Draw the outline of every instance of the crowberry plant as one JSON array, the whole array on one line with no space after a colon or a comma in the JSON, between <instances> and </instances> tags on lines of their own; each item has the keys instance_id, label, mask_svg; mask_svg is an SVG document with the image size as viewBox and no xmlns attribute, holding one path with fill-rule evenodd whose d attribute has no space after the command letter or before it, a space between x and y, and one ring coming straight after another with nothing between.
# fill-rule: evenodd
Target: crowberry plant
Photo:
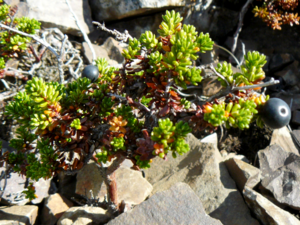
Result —
<instances>
[{"instance_id":1,"label":"crowberry plant","mask_svg":"<svg viewBox=\"0 0 300 225\"><path fill-rule=\"evenodd\" d=\"M197 85L203 80L201 68L192 66L199 54L213 49L213 43L208 34L198 33L193 25L182 25L179 13L167 11L158 30L159 37L148 30L138 38L129 39L128 49L123 52L126 61L120 69L109 67L106 59L96 59L94 68L88 68L80 78L65 86L55 82L46 82L36 77L28 81L24 92L19 92L6 107L6 115L16 121L20 126L17 139L11 140L11 145L18 151L14 153L5 153L0 159L5 161L17 172L35 181L41 178L50 178L61 172L73 173L79 170L91 159L97 162L102 169L105 163L112 162L108 169L103 171L107 176L106 182L110 199L118 209L117 191L112 188L113 173L124 159L131 159L135 169L149 168L153 158L158 157L166 160L169 155L176 157L190 151L185 138L191 131L208 129L212 131L224 124L227 128L236 127L243 129L249 128L249 124L256 121L258 125L263 126L260 110L268 100L268 96L255 91L256 85L261 85L265 76L262 67L266 63L265 56L255 52L249 52L245 57L245 62L239 73L233 73L231 65L226 63L220 64L214 70L223 86L222 97L216 96L206 101L185 99L184 90ZM15 25L26 32L34 31L36 22L32 22L31 26ZM32 184L26 193L30 199L34 198L34 188ZM2 42L9 50L10 44ZM19 45L17 50L21 51L23 47Z\"/></svg>"}]
</instances>

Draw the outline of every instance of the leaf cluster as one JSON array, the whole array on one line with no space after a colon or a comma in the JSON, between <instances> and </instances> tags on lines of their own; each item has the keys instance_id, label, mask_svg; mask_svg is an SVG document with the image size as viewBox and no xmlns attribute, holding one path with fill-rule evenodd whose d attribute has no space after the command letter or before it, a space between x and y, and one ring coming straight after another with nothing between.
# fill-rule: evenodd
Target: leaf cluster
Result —
<instances>
[{"instance_id":1,"label":"leaf cluster","mask_svg":"<svg viewBox=\"0 0 300 225\"><path fill-rule=\"evenodd\" d=\"M32 80L28 81L24 92L20 92L16 95L15 100L11 102L6 106L6 110L5 114L10 118L14 119L19 123L28 128L33 129L37 127L43 130L51 124L52 118L55 114L55 112L59 112L61 108L59 101L63 96L64 86L54 82L47 83L42 80L35 77Z\"/></svg>"},{"instance_id":2,"label":"leaf cluster","mask_svg":"<svg viewBox=\"0 0 300 225\"><path fill-rule=\"evenodd\" d=\"M5 62L12 57L16 57L15 53L22 54L28 49L28 45L31 41L31 37L24 37L16 33L3 30L0 33L0 46L1 50L0 57L0 69L4 69L3 61ZM11 21L11 17L10 15L14 13L11 11L10 6L0 1L0 23L4 23L6 25L13 26L11 27L18 30L30 34L35 34L36 30L40 29L41 23L34 19L31 19L27 17L15 18L14 21Z\"/></svg>"},{"instance_id":3,"label":"leaf cluster","mask_svg":"<svg viewBox=\"0 0 300 225\"><path fill-rule=\"evenodd\" d=\"M214 126L219 126L224 123L226 124L227 128L233 127L237 127L242 130L249 127L250 123L251 123L254 116L258 113L257 109L257 105L254 100L245 100L241 97L238 102L230 102L228 103L222 102L219 104L213 104L212 106L208 105L205 106L204 120L208 122Z\"/></svg>"},{"instance_id":4,"label":"leaf cluster","mask_svg":"<svg viewBox=\"0 0 300 225\"><path fill-rule=\"evenodd\" d=\"M158 127L154 127L152 132L151 135L151 139L156 143L154 146L155 149L153 153L154 155L158 155L159 157L164 158L166 154L170 151L172 151L172 155L175 159L177 153L180 155L189 151L189 147L187 143L185 142L184 138L185 138L187 134L191 132L191 129L188 124L181 121L177 123L174 125L172 121L168 118L164 119L160 119L158 122Z\"/></svg>"},{"instance_id":5,"label":"leaf cluster","mask_svg":"<svg viewBox=\"0 0 300 225\"><path fill-rule=\"evenodd\" d=\"M215 68L217 72L224 76L224 77L230 85L242 86L247 85L251 85L260 81L264 79L265 78L265 74L263 70L264 69L262 69L266 62L266 56L256 51L251 52L249 51L244 57L244 63L241 67L241 72L239 72L233 73L232 69L231 64L226 62L220 63L219 62L216 68ZM220 84L226 88L227 84L223 79L219 78L217 79L222 83Z\"/></svg>"},{"instance_id":6,"label":"leaf cluster","mask_svg":"<svg viewBox=\"0 0 300 225\"><path fill-rule=\"evenodd\" d=\"M190 25L181 25L182 18L179 13L175 13L175 11L166 11L166 15L164 16L158 32L161 36L157 38L152 32L148 31L142 34L139 39L133 39L129 40L128 50L124 50L123 55L127 60L136 59L138 55L141 55L141 50L146 48L149 52L149 63L150 67L147 71L156 75L167 73L171 75L177 85L186 89L186 84L190 84L197 85L202 79L200 69L190 68L192 64L192 60L196 60L198 57L197 53L201 52L202 53L212 49L213 43L208 34L201 33L198 35L194 26Z\"/></svg>"},{"instance_id":7,"label":"leaf cluster","mask_svg":"<svg viewBox=\"0 0 300 225\"><path fill-rule=\"evenodd\" d=\"M296 13L299 8L298 7L298 1L292 0L264 0L263 4L259 7L257 6L253 9L252 13L253 12L255 16L261 18L263 22L264 22L274 30L277 29L277 30L281 30L282 29L281 25L283 24L287 24L291 26L295 25L293 24L299 25L299 22L300 18L297 13Z\"/></svg>"}]
</instances>

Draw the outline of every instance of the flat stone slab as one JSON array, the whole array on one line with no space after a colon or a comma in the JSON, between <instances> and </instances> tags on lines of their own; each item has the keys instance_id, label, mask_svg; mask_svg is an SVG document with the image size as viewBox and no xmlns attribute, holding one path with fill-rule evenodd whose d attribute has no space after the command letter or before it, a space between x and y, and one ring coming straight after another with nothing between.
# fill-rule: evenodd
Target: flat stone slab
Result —
<instances>
[{"instance_id":1,"label":"flat stone slab","mask_svg":"<svg viewBox=\"0 0 300 225\"><path fill-rule=\"evenodd\" d=\"M185 6L185 0L116 0L112 1L102 0L90 0L91 9L96 20L100 22L104 21L108 21L119 20L128 17L143 15L147 12L147 13L151 13L164 10L168 8L172 8L181 6Z\"/></svg>"},{"instance_id":2,"label":"flat stone slab","mask_svg":"<svg viewBox=\"0 0 300 225\"><path fill-rule=\"evenodd\" d=\"M63 196L58 193L51 195L45 199L44 204L44 206L42 210L42 219L41 217L42 223L44 225L55 225L58 220L69 208L73 206L73 202L70 201Z\"/></svg>"},{"instance_id":3,"label":"flat stone slab","mask_svg":"<svg viewBox=\"0 0 300 225\"><path fill-rule=\"evenodd\" d=\"M110 220L110 216L106 214L105 210L99 207L81 206L83 207L73 207L66 211L56 224L59 225L84 225L88 224L92 225L101 224L105 224Z\"/></svg>"},{"instance_id":4,"label":"flat stone slab","mask_svg":"<svg viewBox=\"0 0 300 225\"><path fill-rule=\"evenodd\" d=\"M299 155L299 151L298 150L295 146L289 130L286 126L285 127L278 129L274 130L272 136L271 140L270 145L277 144L282 147L285 151L290 152L292 152Z\"/></svg>"},{"instance_id":5,"label":"flat stone slab","mask_svg":"<svg viewBox=\"0 0 300 225\"><path fill-rule=\"evenodd\" d=\"M171 156L168 155L168 160L165 161L159 158L155 158L151 164L151 167L145 171L147 180L153 185L153 193L169 189L170 187L179 182L183 182L188 184L200 199L207 214L214 218L218 219L225 225L239 224L248 225L259 225L258 221L251 217L250 211L243 199L241 193L237 190L235 182L230 176L217 147L213 144L209 143L202 143L190 133L186 139L190 146L190 151L183 155L179 156L175 159Z\"/></svg>"},{"instance_id":6,"label":"flat stone slab","mask_svg":"<svg viewBox=\"0 0 300 225\"><path fill-rule=\"evenodd\" d=\"M240 191L242 192L245 186L247 186L251 188L253 188L260 182L261 174L260 170L257 168L243 161L236 158L231 158L226 161L225 162L226 166L228 169L231 176L235 181Z\"/></svg>"},{"instance_id":7,"label":"flat stone slab","mask_svg":"<svg viewBox=\"0 0 300 225\"><path fill-rule=\"evenodd\" d=\"M137 171L124 167L120 167L116 172L117 192L119 201L123 200L127 203L135 205L139 204L145 200L150 194L153 188L151 184L143 177L141 172ZM102 178L98 167L94 163L90 163L83 167L81 171L78 172L77 177L76 189L76 193L81 195L85 195L89 198L91 198L90 190L92 190L95 197L100 199L100 201L104 201L104 197L107 193L107 190Z\"/></svg>"},{"instance_id":8,"label":"flat stone slab","mask_svg":"<svg viewBox=\"0 0 300 225\"><path fill-rule=\"evenodd\" d=\"M300 221L295 217L291 214L283 210L272 203L261 195L250 188L246 187L245 188L243 194L244 194L245 200L248 205L260 221L265 225L300 225Z\"/></svg>"},{"instance_id":9,"label":"flat stone slab","mask_svg":"<svg viewBox=\"0 0 300 225\"><path fill-rule=\"evenodd\" d=\"M260 150L258 153L259 162L262 173L262 185L267 189L272 192L276 200L300 211L300 156L295 154L291 152L287 152L281 148L281 146L275 144L270 146L263 150Z\"/></svg>"},{"instance_id":10,"label":"flat stone slab","mask_svg":"<svg viewBox=\"0 0 300 225\"><path fill-rule=\"evenodd\" d=\"M25 198L26 194L22 193L25 189L26 183L26 179L25 177L13 172L11 172L9 177L7 180L7 185L2 197L1 202L2 203L6 205L14 204L15 205L24 205L29 202L29 200ZM41 178L36 182L34 184L36 192L37 198L32 200L31 202L34 204L38 204L42 202L44 198L49 196L48 191L49 191L51 179L44 180L46 179L42 178ZM4 167L0 167L0 173L6 169ZM3 180L0 182L4 182ZM3 185L3 183L0 184Z\"/></svg>"},{"instance_id":11,"label":"flat stone slab","mask_svg":"<svg viewBox=\"0 0 300 225\"><path fill-rule=\"evenodd\" d=\"M38 214L38 207L36 206L30 205L26 205L24 206L12 206L8 207L4 206L0 207L0 224L3 225L34 225Z\"/></svg>"},{"instance_id":12,"label":"flat stone slab","mask_svg":"<svg viewBox=\"0 0 300 225\"><path fill-rule=\"evenodd\" d=\"M155 225L185 225L189 224L206 225L223 225L220 221L212 218L206 214L199 198L187 184L183 183L177 183L168 190L156 193L146 201L137 206L131 210L127 212L122 214L113 220L106 224L109 225L144 225L148 224Z\"/></svg>"},{"instance_id":13,"label":"flat stone slab","mask_svg":"<svg viewBox=\"0 0 300 225\"><path fill-rule=\"evenodd\" d=\"M49 1L43 0L38 1L34 0L26 0L27 4L29 8L29 12L28 17L33 18L37 20L42 23L43 27L50 28L55 27L59 29L64 33L71 34L77 36L82 36L82 34L78 27L72 14L66 2L59 0L53 0ZM84 32L89 33L93 30L92 18L91 13L90 7L88 1L80 0L69 0L69 2L79 21L79 22L83 28Z\"/></svg>"}]
</instances>

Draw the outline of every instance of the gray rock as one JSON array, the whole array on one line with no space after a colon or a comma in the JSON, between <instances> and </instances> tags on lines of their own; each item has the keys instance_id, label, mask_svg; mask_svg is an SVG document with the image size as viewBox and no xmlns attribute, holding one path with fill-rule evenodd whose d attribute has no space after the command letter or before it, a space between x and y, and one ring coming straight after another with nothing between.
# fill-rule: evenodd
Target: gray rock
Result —
<instances>
[{"instance_id":1,"label":"gray rock","mask_svg":"<svg viewBox=\"0 0 300 225\"><path fill-rule=\"evenodd\" d=\"M122 55L123 49L119 44L119 42L114 39L115 38L110 37L104 42L105 43L101 46L105 48L108 54L109 58L118 62L119 63L123 63L124 61L124 57Z\"/></svg>"},{"instance_id":2,"label":"gray rock","mask_svg":"<svg viewBox=\"0 0 300 225\"><path fill-rule=\"evenodd\" d=\"M58 193L59 193L65 197L69 199L71 199L73 196L74 198L76 187L76 175L66 175L66 174L62 172L58 174Z\"/></svg>"},{"instance_id":3,"label":"gray rock","mask_svg":"<svg viewBox=\"0 0 300 225\"><path fill-rule=\"evenodd\" d=\"M110 59L106 50L103 46L99 46L94 44L92 44L94 50L97 58L104 58L108 60L109 61ZM91 51L87 43L85 42L83 42L83 53L89 64L91 64L93 60L93 56Z\"/></svg>"},{"instance_id":4,"label":"gray rock","mask_svg":"<svg viewBox=\"0 0 300 225\"><path fill-rule=\"evenodd\" d=\"M225 161L226 166L231 176L235 181L240 191L242 192L245 186L252 188L254 188L260 181L261 176L260 171L259 169L249 164L244 162L241 160L234 158L228 159L230 160Z\"/></svg>"},{"instance_id":5,"label":"gray rock","mask_svg":"<svg viewBox=\"0 0 300 225\"><path fill-rule=\"evenodd\" d=\"M111 48L106 48L106 46L103 45L99 46L99 45L92 44L94 50L96 55L96 59L100 58L104 58L107 59L108 63L109 66L113 66L118 67L119 63L114 59L120 60L120 57L117 52L118 51L116 46L112 46L111 44L107 44L107 47L109 47ZM93 58L92 52L91 51L87 43L85 42L83 42L82 48L84 56L87 60L89 64L92 64ZM123 57L122 54L121 57Z\"/></svg>"},{"instance_id":6,"label":"gray rock","mask_svg":"<svg viewBox=\"0 0 300 225\"><path fill-rule=\"evenodd\" d=\"M4 2L9 5L12 6L17 6L18 8L17 12L16 17L28 16L29 10L29 9L26 2L24 2L21 0L5 0Z\"/></svg>"},{"instance_id":7,"label":"gray rock","mask_svg":"<svg viewBox=\"0 0 300 225\"><path fill-rule=\"evenodd\" d=\"M77 36L82 36L82 34L78 27L72 14L70 11L68 6L65 1L56 0L48 1L44 1L26 0L27 4L29 8L29 12L28 17L34 18L41 22L43 26L47 28L54 27L58 28L64 33L71 34ZM88 1L80 0L69 0L70 4L78 19L80 23L83 28L84 32L88 33L92 31L93 27L91 14L90 7Z\"/></svg>"},{"instance_id":8,"label":"gray rock","mask_svg":"<svg viewBox=\"0 0 300 225\"><path fill-rule=\"evenodd\" d=\"M212 133L214 134L211 134L200 140L202 143L211 143L217 146L218 144L218 138L217 133Z\"/></svg>"},{"instance_id":9,"label":"gray rock","mask_svg":"<svg viewBox=\"0 0 300 225\"><path fill-rule=\"evenodd\" d=\"M151 13L164 10L167 8L172 8L186 5L184 0L128 0L124 1L120 0L111 1L103 0L89 0L94 18L98 21L110 21L117 20L133 16L143 15L146 13Z\"/></svg>"},{"instance_id":10,"label":"gray rock","mask_svg":"<svg viewBox=\"0 0 300 225\"><path fill-rule=\"evenodd\" d=\"M42 215L41 220L43 225L55 225L58 220L69 208L73 206L73 203L61 195L57 193L52 195L51 195L45 199L44 204L44 206L42 210Z\"/></svg>"},{"instance_id":11,"label":"gray rock","mask_svg":"<svg viewBox=\"0 0 300 225\"><path fill-rule=\"evenodd\" d=\"M274 72L284 68L286 66L290 64L294 61L294 57L291 54L287 53L280 53L282 54L277 53L279 54L274 54L271 59L269 67L270 71Z\"/></svg>"},{"instance_id":12,"label":"gray rock","mask_svg":"<svg viewBox=\"0 0 300 225\"><path fill-rule=\"evenodd\" d=\"M30 205L26 205L24 206L13 206L9 207L3 206L0 207L0 224L3 225L32 225L35 223L38 213L38 207L36 206Z\"/></svg>"},{"instance_id":13,"label":"gray rock","mask_svg":"<svg viewBox=\"0 0 300 225\"><path fill-rule=\"evenodd\" d=\"M103 181L103 179L99 170L95 163L91 162L93 163L89 163L86 165L77 173L76 190L75 189L76 194L84 195L89 198L91 198L92 197L90 191L91 190L94 196L97 197L102 185Z\"/></svg>"},{"instance_id":14,"label":"gray rock","mask_svg":"<svg viewBox=\"0 0 300 225\"><path fill-rule=\"evenodd\" d=\"M220 83L217 79L216 77L210 77L203 80L203 95L208 97L212 96L217 93L222 89L222 85Z\"/></svg>"},{"instance_id":15,"label":"gray rock","mask_svg":"<svg viewBox=\"0 0 300 225\"><path fill-rule=\"evenodd\" d=\"M299 142L300 142L300 131L298 128L297 130L293 130L292 133L293 137Z\"/></svg>"},{"instance_id":16,"label":"gray rock","mask_svg":"<svg viewBox=\"0 0 300 225\"><path fill-rule=\"evenodd\" d=\"M270 145L276 144L282 147L285 151L294 153L299 155L299 151L298 150L294 144L289 130L285 125L285 127L278 129L274 130L272 136L271 140Z\"/></svg>"},{"instance_id":17,"label":"gray rock","mask_svg":"<svg viewBox=\"0 0 300 225\"><path fill-rule=\"evenodd\" d=\"M240 160L248 164L251 162L245 157L247 156L237 154L233 152L229 153L229 154L225 151L227 150L224 150L227 154L224 153L224 151L222 156L224 159L224 161L228 160L232 158Z\"/></svg>"},{"instance_id":18,"label":"gray rock","mask_svg":"<svg viewBox=\"0 0 300 225\"><path fill-rule=\"evenodd\" d=\"M151 184L153 184L153 193L167 189L178 182L184 182L189 184L201 201L206 212L212 217L218 219L224 224L232 225L233 224L258 224L258 222L250 216L250 212L243 200L241 195L237 189L235 183L230 176L217 148L212 144L202 143L191 134L189 134L186 140L189 144L191 150L185 155L179 156L175 159L170 156L167 161L162 162L162 159L155 158L151 164L151 168L145 170L146 177Z\"/></svg>"},{"instance_id":19,"label":"gray rock","mask_svg":"<svg viewBox=\"0 0 300 225\"><path fill-rule=\"evenodd\" d=\"M119 201L123 200L127 203L136 205L139 204L147 198L150 194L152 190L152 186L142 175L139 171L135 171L125 167L120 167L116 172L117 192ZM79 172L77 176L76 191L77 194L86 195L90 198L91 196L89 190L92 190L94 196L102 201L107 193L106 186L103 182L99 169L94 163L92 163L87 165Z\"/></svg>"},{"instance_id":20,"label":"gray rock","mask_svg":"<svg viewBox=\"0 0 300 225\"><path fill-rule=\"evenodd\" d=\"M137 206L132 210L122 214L115 219L109 222L108 225L139 225L143 224L160 225L162 224L167 225L181 225L189 224L206 225L221 225L222 223L218 220L212 218L206 214L199 198L187 184L183 183L177 183L168 190L160 192L155 194L146 201Z\"/></svg>"},{"instance_id":21,"label":"gray rock","mask_svg":"<svg viewBox=\"0 0 300 225\"><path fill-rule=\"evenodd\" d=\"M290 121L294 124L299 126L300 124L300 111L298 110L294 110L292 114L292 121Z\"/></svg>"},{"instance_id":22,"label":"gray rock","mask_svg":"<svg viewBox=\"0 0 300 225\"><path fill-rule=\"evenodd\" d=\"M29 200L25 198L25 194L21 192L23 192L24 191L26 182L26 178L16 173L10 173L10 175L8 179L7 180L7 184L0 203L7 204L24 205L29 202ZM44 198L49 196L48 192L50 187L51 179L46 180L42 178L38 180L40 181L34 183L35 188L36 192L37 198L32 200L32 203L37 204L42 202ZM4 167L0 167L0 173L6 169Z\"/></svg>"},{"instance_id":23,"label":"gray rock","mask_svg":"<svg viewBox=\"0 0 300 225\"><path fill-rule=\"evenodd\" d=\"M127 204L137 205L144 201L151 193L153 189L152 185L144 178L142 177L142 173L125 167L120 167L116 172L117 190L119 202L120 201L124 200ZM105 184L103 184L101 188L100 192L98 196L101 200L103 200L105 195L107 195L107 189Z\"/></svg>"},{"instance_id":24,"label":"gray rock","mask_svg":"<svg viewBox=\"0 0 300 225\"><path fill-rule=\"evenodd\" d=\"M300 210L300 198L299 200L300 192L300 156L293 153L284 151L279 145L271 145L265 149L258 152L260 167L262 174L262 186L271 191L277 201L281 203L284 203L295 209Z\"/></svg>"},{"instance_id":25,"label":"gray rock","mask_svg":"<svg viewBox=\"0 0 300 225\"><path fill-rule=\"evenodd\" d=\"M300 225L300 221L294 217L294 216L287 212L281 209L275 205L258 193L251 189L247 187L246 186L243 192L245 199L246 202L251 209L255 214L258 219L265 225Z\"/></svg>"},{"instance_id":26,"label":"gray rock","mask_svg":"<svg viewBox=\"0 0 300 225\"><path fill-rule=\"evenodd\" d=\"M195 5L195 7L191 7L187 12L181 14L185 16L183 22L185 24L193 24L198 32L209 32L210 37L215 41L220 42L227 38L229 32L233 31L238 21L238 16L239 12L230 9L223 6L221 7L215 7L216 2L212 1L198 1L198 4Z\"/></svg>"},{"instance_id":27,"label":"gray rock","mask_svg":"<svg viewBox=\"0 0 300 225\"><path fill-rule=\"evenodd\" d=\"M274 76L278 77L282 77L286 84L286 85L291 86L293 86L299 83L299 71L298 67L299 63L298 61L294 61L293 63L285 67L284 68L284 69L275 73Z\"/></svg>"},{"instance_id":28,"label":"gray rock","mask_svg":"<svg viewBox=\"0 0 300 225\"><path fill-rule=\"evenodd\" d=\"M87 225L85 224L94 225L103 224L108 222L111 218L109 215L107 215L105 210L99 207L91 207L85 206L83 207L73 207L66 211L63 215L59 220L57 224L60 225L75 225L73 224L80 225Z\"/></svg>"},{"instance_id":29,"label":"gray rock","mask_svg":"<svg viewBox=\"0 0 300 225\"><path fill-rule=\"evenodd\" d=\"M37 198L32 200L31 202L34 204L38 204L42 202L44 199L45 198L49 196L49 191L51 183L51 179L44 180L46 179L43 178L41 178L37 181L39 182L34 183L35 188L36 192Z\"/></svg>"},{"instance_id":30,"label":"gray rock","mask_svg":"<svg viewBox=\"0 0 300 225\"><path fill-rule=\"evenodd\" d=\"M160 12L152 15L148 15L139 17L137 18L129 18L125 20L117 21L113 23L109 24L105 24L107 28L113 30L115 29L120 32L124 33L126 29L132 37L134 37L139 38L141 34L145 32L146 31L152 31L158 38L157 34L157 30L159 26L162 21L162 15L166 14L164 12ZM108 33L100 30L96 30L98 31L98 35L100 38L100 43L104 42L111 36Z\"/></svg>"}]
</instances>

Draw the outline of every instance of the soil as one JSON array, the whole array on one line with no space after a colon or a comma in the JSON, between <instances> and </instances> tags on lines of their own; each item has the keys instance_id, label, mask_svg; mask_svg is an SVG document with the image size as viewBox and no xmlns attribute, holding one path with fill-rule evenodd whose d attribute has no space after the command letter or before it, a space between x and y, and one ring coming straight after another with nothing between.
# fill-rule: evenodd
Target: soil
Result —
<instances>
[{"instance_id":1,"label":"soil","mask_svg":"<svg viewBox=\"0 0 300 225\"><path fill-rule=\"evenodd\" d=\"M220 141L218 146L220 151L225 150L229 153L234 152L238 154L243 155L249 160L251 165L257 166L257 159L256 159L258 151L266 148L270 143L272 134L272 130L266 126L263 128L259 128L256 124L252 124L249 129L246 129L242 131L237 128L232 128L228 130L224 129L225 133L224 137Z\"/></svg>"}]
</instances>

